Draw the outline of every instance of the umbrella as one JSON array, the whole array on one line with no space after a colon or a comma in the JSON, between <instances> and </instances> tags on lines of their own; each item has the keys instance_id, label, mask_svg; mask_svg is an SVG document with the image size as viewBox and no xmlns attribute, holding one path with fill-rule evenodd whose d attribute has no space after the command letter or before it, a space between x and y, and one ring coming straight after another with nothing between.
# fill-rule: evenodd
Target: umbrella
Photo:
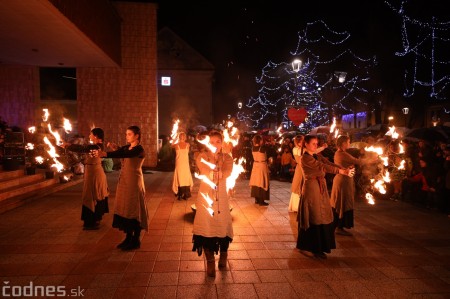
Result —
<instances>
[{"instance_id":1,"label":"umbrella","mask_svg":"<svg viewBox=\"0 0 450 299\"><path fill-rule=\"evenodd\" d=\"M204 132L208 130L207 127L206 127L202 125L198 125L194 127L193 130L199 133L200 133Z\"/></svg>"},{"instance_id":2,"label":"umbrella","mask_svg":"<svg viewBox=\"0 0 450 299\"><path fill-rule=\"evenodd\" d=\"M367 132L376 133L380 132L385 133L389 130L389 128L387 124L376 124L366 128L366 130Z\"/></svg>"},{"instance_id":3,"label":"umbrella","mask_svg":"<svg viewBox=\"0 0 450 299\"><path fill-rule=\"evenodd\" d=\"M311 135L316 135L320 133L330 134L330 127L328 126L320 126L315 128L314 128L308 133Z\"/></svg>"},{"instance_id":4,"label":"umbrella","mask_svg":"<svg viewBox=\"0 0 450 299\"><path fill-rule=\"evenodd\" d=\"M409 138L415 138L420 140L424 140L433 142L437 141L441 141L445 142L448 138L445 133L438 130L432 127L433 128L425 128L421 127L423 128L418 128L412 129L408 132L406 133L404 137Z\"/></svg>"}]
</instances>

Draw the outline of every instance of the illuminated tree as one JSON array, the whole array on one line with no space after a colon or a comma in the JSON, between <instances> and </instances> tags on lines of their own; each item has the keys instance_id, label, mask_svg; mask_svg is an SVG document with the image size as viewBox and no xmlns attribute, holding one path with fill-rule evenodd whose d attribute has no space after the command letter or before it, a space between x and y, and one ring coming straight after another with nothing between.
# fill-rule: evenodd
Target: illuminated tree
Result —
<instances>
[{"instance_id":1,"label":"illuminated tree","mask_svg":"<svg viewBox=\"0 0 450 299\"><path fill-rule=\"evenodd\" d=\"M251 127L260 128L276 123L276 125L284 124L288 127L293 128L292 124L287 117L287 111L291 108L305 108L307 112L307 119L297 129L307 132L314 127L329 124L332 114L356 113L358 111L367 111L367 94L373 92L374 88L370 88L368 84L370 73L375 64L375 59L362 59L346 47L351 35L347 32L337 32L332 30L322 21L316 21L308 24L303 31L298 32L298 42L295 50L290 53L292 60L299 58L303 60L303 65L298 73L294 71L290 62L275 63L270 61L263 67L261 75L256 80L259 87L257 96L250 98L238 115L239 120L244 121ZM337 82L337 75L346 73L345 81Z\"/></svg>"}]
</instances>

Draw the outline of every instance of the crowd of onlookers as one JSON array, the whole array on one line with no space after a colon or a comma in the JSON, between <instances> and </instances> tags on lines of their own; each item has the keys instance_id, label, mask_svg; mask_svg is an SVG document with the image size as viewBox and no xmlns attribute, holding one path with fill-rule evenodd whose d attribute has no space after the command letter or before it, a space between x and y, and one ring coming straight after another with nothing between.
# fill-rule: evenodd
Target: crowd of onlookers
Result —
<instances>
[{"instance_id":1,"label":"crowd of onlookers","mask_svg":"<svg viewBox=\"0 0 450 299\"><path fill-rule=\"evenodd\" d=\"M372 187L370 179L376 176L380 171L389 172L390 182L386 183L386 194L375 192L376 198L408 202L422 206L428 209L434 209L450 215L450 145L442 141L432 141L408 139L393 139L387 135L377 139L371 136L366 136L358 143L368 146L382 147L384 154L388 156L388 165L381 167L377 165L364 165L356 168L355 182L358 197L365 198L365 193ZM294 145L292 137L279 138L272 136L266 136L265 144L268 149L267 155L270 172L270 178L291 183L296 164L292 152ZM235 153L234 157L241 156L246 158L246 172L244 176L249 176L252 168L251 135L242 135L238 146L234 149ZM335 141L332 136L323 135L319 139L319 147L326 144L326 148L320 154L332 162L336 150ZM357 157L374 154L363 149L356 147L349 150L351 154ZM326 178L330 191L334 175L328 174Z\"/></svg>"}]
</instances>

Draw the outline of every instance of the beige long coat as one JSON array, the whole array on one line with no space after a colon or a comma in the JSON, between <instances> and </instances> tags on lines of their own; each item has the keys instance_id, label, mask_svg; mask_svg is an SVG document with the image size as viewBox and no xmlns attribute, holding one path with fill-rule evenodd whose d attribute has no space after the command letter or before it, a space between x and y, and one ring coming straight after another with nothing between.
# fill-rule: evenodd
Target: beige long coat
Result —
<instances>
[{"instance_id":1,"label":"beige long coat","mask_svg":"<svg viewBox=\"0 0 450 299\"><path fill-rule=\"evenodd\" d=\"M343 218L344 212L354 209L354 203L355 189L354 178L346 175L338 174L333 178L333 185L331 194L330 201L331 206L335 209L338 214L340 219ZM354 157L350 154L341 150L337 150L334 156L334 163L338 165L343 168L348 168L357 165L361 164L362 160Z\"/></svg>"},{"instance_id":2,"label":"beige long coat","mask_svg":"<svg viewBox=\"0 0 450 299\"><path fill-rule=\"evenodd\" d=\"M256 151L252 151L253 158L254 160L250 178L249 183L250 186L254 186L259 187L267 191L269 188L269 170L267 162L267 156L266 152Z\"/></svg>"},{"instance_id":3,"label":"beige long coat","mask_svg":"<svg viewBox=\"0 0 450 299\"><path fill-rule=\"evenodd\" d=\"M311 225L330 224L333 220L333 215L329 199L325 177L326 172L335 174L339 173L339 168L325 158L319 155L315 155L317 159L308 153L306 152L302 155L301 164L305 180L303 186L302 195L300 199L299 209L298 213L299 227L306 230Z\"/></svg>"},{"instance_id":4,"label":"beige long coat","mask_svg":"<svg viewBox=\"0 0 450 299\"><path fill-rule=\"evenodd\" d=\"M142 170L145 154L143 147L138 145L129 150L129 146L122 147L116 151L107 153L107 158L123 158L121 161L121 169L117 185L115 201L115 214L128 219L135 219L139 222L142 229L148 230L148 216L147 207L145 201L145 188Z\"/></svg>"},{"instance_id":5,"label":"beige long coat","mask_svg":"<svg viewBox=\"0 0 450 299\"><path fill-rule=\"evenodd\" d=\"M193 228L193 234L208 237L218 237L222 238L227 237L233 238L234 234L233 232L232 221L229 205L229 197L226 191L226 178L230 176L233 166L233 162L232 157L228 154L224 154L220 153L216 155L209 151L204 151L199 154L196 159L196 163L200 173L199 174L207 177L218 186L216 191L209 185L203 181L200 182L198 194L196 201L196 211ZM219 172L215 172L206 164L200 161L202 158L208 162L215 164Z\"/></svg>"},{"instance_id":6,"label":"beige long coat","mask_svg":"<svg viewBox=\"0 0 450 299\"><path fill-rule=\"evenodd\" d=\"M175 167L173 179L172 184L172 190L176 195L178 192L178 187L187 186L193 187L193 181L191 171L190 172L189 151L190 145L186 142L186 148L182 149L178 144L175 149L176 150Z\"/></svg>"},{"instance_id":7,"label":"beige long coat","mask_svg":"<svg viewBox=\"0 0 450 299\"><path fill-rule=\"evenodd\" d=\"M93 212L95 212L95 207L98 201L104 200L109 194L106 175L102 166L102 159L99 157L94 157L88 154L86 154L84 161L84 174L82 198L82 204L87 208ZM92 149L97 149L102 147L102 144L94 145L82 145L74 144L67 147L67 150L80 153L87 153Z\"/></svg>"},{"instance_id":8,"label":"beige long coat","mask_svg":"<svg viewBox=\"0 0 450 299\"><path fill-rule=\"evenodd\" d=\"M295 160L297 164L296 165L294 174L291 187L291 195L289 204L288 209L288 211L293 212L297 212L300 198L301 190L303 183L304 179L303 178L303 171L301 165L301 148L297 147L293 147L293 155Z\"/></svg>"}]
</instances>

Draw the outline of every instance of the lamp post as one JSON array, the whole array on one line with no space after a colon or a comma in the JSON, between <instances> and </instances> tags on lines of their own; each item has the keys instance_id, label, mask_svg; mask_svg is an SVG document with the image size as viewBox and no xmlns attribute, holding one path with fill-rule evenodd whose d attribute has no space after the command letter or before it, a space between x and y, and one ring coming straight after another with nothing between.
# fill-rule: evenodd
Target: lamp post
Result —
<instances>
[{"instance_id":1,"label":"lamp post","mask_svg":"<svg viewBox=\"0 0 450 299\"><path fill-rule=\"evenodd\" d=\"M295 75L294 96L295 100L294 106L297 106L299 102L298 92L299 78L299 73L302 66L302 61L299 59L294 59L291 64L292 68L292 70L295 74Z\"/></svg>"},{"instance_id":2,"label":"lamp post","mask_svg":"<svg viewBox=\"0 0 450 299\"><path fill-rule=\"evenodd\" d=\"M405 127L407 127L408 116L407 116L409 112L409 108L408 107L404 107L403 109L402 107L402 111L404 115L405 121Z\"/></svg>"},{"instance_id":3,"label":"lamp post","mask_svg":"<svg viewBox=\"0 0 450 299\"><path fill-rule=\"evenodd\" d=\"M294 97L295 95L296 105L298 102L298 90L299 72L300 70L302 65L302 61L298 59L295 59L292 63L292 69L295 73L295 88L294 93L295 91Z\"/></svg>"}]
</instances>

